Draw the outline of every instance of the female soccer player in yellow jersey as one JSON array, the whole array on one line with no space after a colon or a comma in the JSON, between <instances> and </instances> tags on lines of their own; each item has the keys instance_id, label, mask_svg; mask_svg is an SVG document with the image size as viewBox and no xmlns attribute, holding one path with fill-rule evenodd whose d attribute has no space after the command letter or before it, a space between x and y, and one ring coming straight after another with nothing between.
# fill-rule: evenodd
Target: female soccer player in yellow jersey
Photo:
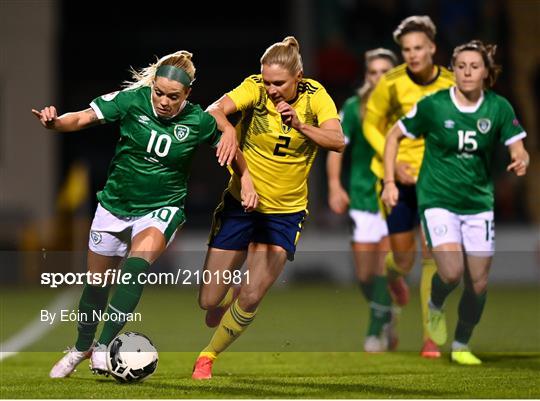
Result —
<instances>
[{"instance_id":1,"label":"female soccer player in yellow jersey","mask_svg":"<svg viewBox=\"0 0 540 401\"><path fill-rule=\"evenodd\" d=\"M362 129L362 120L368 98L381 76L397 64L397 58L393 52L382 48L366 51L365 58L366 66L365 81L356 95L346 100L341 112L341 122L348 146L351 152L351 163L349 189L348 194L341 184L340 176L343 158L341 153L329 152L327 157L328 195L329 206L335 213L342 214L348 210L353 226L352 233L352 246L355 264L355 273L361 289L370 306L370 320L364 347L365 352L381 352L397 347L397 339L389 322L391 314L391 301L384 266L384 258L389 246L387 225L382 213L378 195L380 191L380 182L370 168L370 163L374 153L373 149L365 139Z\"/></svg>"},{"instance_id":2,"label":"female soccer player in yellow jersey","mask_svg":"<svg viewBox=\"0 0 540 401\"><path fill-rule=\"evenodd\" d=\"M239 269L247 259L248 279L244 280L240 289L236 291L217 279L200 287L199 305L208 311L206 321L210 327L218 326L209 344L200 354L195 364L192 377L196 379L211 379L212 365L217 356L244 332L255 316L259 303L282 271L287 259L292 260L307 211L307 177L319 147L340 152L344 147L344 138L334 102L320 83L303 77L303 68L298 42L293 36L269 47L261 58L261 74L248 76L239 86L216 101L208 110L216 119L219 129L225 132L236 130L260 202L254 212L246 212L240 203L239 178L234 172L216 212L204 268L211 272L212 277L226 270ZM235 129L225 117L238 111L243 115Z\"/></svg>"},{"instance_id":3,"label":"female soccer player in yellow jersey","mask_svg":"<svg viewBox=\"0 0 540 401\"><path fill-rule=\"evenodd\" d=\"M458 321L452 346L451 361L465 365L478 365L482 362L470 351L468 344L475 326L479 323L485 305L489 270L495 249L494 199L491 169L496 143L504 143L508 148L511 160L507 168L518 176L525 175L530 159L523 143L526 133L517 119L509 101L489 89L495 82L500 69L493 61L495 46L485 45L480 41L474 40L453 49L452 64L456 79L456 86L424 98L392 128L388 135L384 155L386 184L382 197L385 203L394 206L397 202L399 190L394 182L394 164L399 142L405 136L415 139L421 136L425 138L426 150L417 185L420 214L425 234L437 264L437 273L433 276L428 315L428 328L430 336L439 346L447 341L447 331L443 307L446 298L463 280L465 285L458 307Z\"/></svg>"},{"instance_id":4,"label":"female soccer player in yellow jersey","mask_svg":"<svg viewBox=\"0 0 540 401\"><path fill-rule=\"evenodd\" d=\"M386 134L396 121L411 109L414 104L424 96L449 87L453 84L453 76L447 69L433 64L433 56L436 50L435 41L436 27L428 16L411 16L402 21L393 34L394 39L400 46L405 63L393 69L383 76L374 90L368 101L363 126L365 136L375 151L371 166L374 173L382 180L383 176L382 158ZM418 223L418 216L415 183L422 161L424 145L422 140L416 141L404 139L397 156L396 171L397 186L401 189L398 204L386 215L392 253L388 254L386 262L388 273L389 286L397 303L402 306L408 302L408 289L402 276L408 274L414 264L416 247L414 228ZM427 308L431 279L436 269L435 264L422 240L423 248L422 275L420 291L424 332L424 342L421 353L422 357L431 358L441 357L436 345L430 340L426 330L427 318Z\"/></svg>"}]
</instances>

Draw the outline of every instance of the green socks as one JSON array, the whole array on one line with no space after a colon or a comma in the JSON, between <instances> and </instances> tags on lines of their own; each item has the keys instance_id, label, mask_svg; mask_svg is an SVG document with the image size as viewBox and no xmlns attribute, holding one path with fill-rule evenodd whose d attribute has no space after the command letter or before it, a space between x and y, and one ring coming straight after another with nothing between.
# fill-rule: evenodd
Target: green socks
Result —
<instances>
[{"instance_id":1,"label":"green socks","mask_svg":"<svg viewBox=\"0 0 540 401\"><path fill-rule=\"evenodd\" d=\"M453 283L444 283L437 272L432 277L431 296L431 302L437 309L442 309L444 302L447 297L459 284L459 282Z\"/></svg>"},{"instance_id":2,"label":"green socks","mask_svg":"<svg viewBox=\"0 0 540 401\"><path fill-rule=\"evenodd\" d=\"M141 297L144 285L139 283L139 275L145 274L151 265L144 259L136 257L129 257L126 261L122 269L122 276L130 272L131 276L127 284L118 284L115 292L111 299L106 312L111 315L118 315L119 319L110 319L106 321L101 335L98 341L99 344L108 345L118 334L125 325L125 314L133 313Z\"/></svg>"},{"instance_id":3,"label":"green socks","mask_svg":"<svg viewBox=\"0 0 540 401\"><path fill-rule=\"evenodd\" d=\"M372 335L377 336L381 333L382 328L384 324L390 321L391 315L391 297L388 288L388 281L386 276L374 276L372 298L370 304L370 323L368 329L368 336Z\"/></svg>"},{"instance_id":4,"label":"green socks","mask_svg":"<svg viewBox=\"0 0 540 401\"><path fill-rule=\"evenodd\" d=\"M468 344L469 341L472 335L473 330L480 320L486 302L487 292L480 294L476 294L470 290L465 289L460 300L458 311L458 322L455 333L455 340L463 344Z\"/></svg>"},{"instance_id":5,"label":"green socks","mask_svg":"<svg viewBox=\"0 0 540 401\"><path fill-rule=\"evenodd\" d=\"M99 321L95 314L97 314L104 311L106 306L110 287L108 286L104 287L85 284L79 303L78 311L81 318L78 322L78 336L75 347L78 351L87 351L92 345Z\"/></svg>"},{"instance_id":6,"label":"green socks","mask_svg":"<svg viewBox=\"0 0 540 401\"><path fill-rule=\"evenodd\" d=\"M372 300L373 290L374 285L373 281L369 282L365 282L359 281L359 286L364 296L368 302Z\"/></svg>"}]
</instances>

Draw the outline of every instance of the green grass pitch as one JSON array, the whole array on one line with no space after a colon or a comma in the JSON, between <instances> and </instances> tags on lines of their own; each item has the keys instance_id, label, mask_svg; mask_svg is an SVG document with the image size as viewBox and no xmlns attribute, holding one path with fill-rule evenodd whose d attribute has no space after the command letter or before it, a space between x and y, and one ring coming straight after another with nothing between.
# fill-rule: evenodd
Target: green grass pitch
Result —
<instances>
[{"instance_id":1,"label":"green grass pitch","mask_svg":"<svg viewBox=\"0 0 540 401\"><path fill-rule=\"evenodd\" d=\"M400 315L400 352L373 355L360 352L367 320L367 308L357 289L328 286L303 286L272 290L266 298L252 327L214 364L214 378L207 382L195 382L190 379L192 365L199 349L205 345L213 332L203 324L204 313L196 308L196 291L191 288L147 288L139 309L144 321L130 324L126 329L141 331L153 339L160 353L158 370L147 382L131 385L118 384L113 379L93 376L84 361L72 377L62 380L48 379L49 369L61 355L60 351L74 342L75 325L69 322L58 324L24 352L0 362L0 398L540 398L540 293L536 287L520 288L495 288L490 290L485 314L476 331L471 346L485 363L479 367L465 367L451 364L448 359L448 345L443 348L443 357L438 360L424 360L417 355L421 344L418 297L414 297ZM0 291L0 341L4 342L23 327L31 319L39 316L39 310L59 293L48 290L8 289ZM453 333L460 290L450 296L447 309L449 329Z\"/></svg>"}]
</instances>

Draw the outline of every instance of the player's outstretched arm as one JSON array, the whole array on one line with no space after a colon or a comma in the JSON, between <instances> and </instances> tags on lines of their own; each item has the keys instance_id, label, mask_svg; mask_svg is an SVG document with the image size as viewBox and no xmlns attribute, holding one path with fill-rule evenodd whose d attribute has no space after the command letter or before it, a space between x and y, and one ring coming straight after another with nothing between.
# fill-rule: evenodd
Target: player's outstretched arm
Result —
<instances>
[{"instance_id":1,"label":"player's outstretched arm","mask_svg":"<svg viewBox=\"0 0 540 401\"><path fill-rule=\"evenodd\" d=\"M226 95L225 95L212 104L207 108L207 112L215 118L218 128L222 132L222 136L216 150L216 156L220 165L231 164L236 155L236 150L238 146L238 142L234 126L228 121L227 116L228 115L236 112L236 106L232 100Z\"/></svg>"},{"instance_id":2,"label":"player's outstretched arm","mask_svg":"<svg viewBox=\"0 0 540 401\"><path fill-rule=\"evenodd\" d=\"M384 164L384 185L383 192L381 196L382 201L389 207L393 207L397 204L399 193L398 189L395 183L395 173L396 159L399 147L399 141L405 137L398 124L395 124L389 132L386 138L386 141L383 158Z\"/></svg>"},{"instance_id":3,"label":"player's outstretched arm","mask_svg":"<svg viewBox=\"0 0 540 401\"><path fill-rule=\"evenodd\" d=\"M525 176L530 160L529 155L525 148L522 139L513 143L508 146L511 159L511 163L507 167L507 171L512 171L518 176Z\"/></svg>"},{"instance_id":4,"label":"player's outstretched arm","mask_svg":"<svg viewBox=\"0 0 540 401\"><path fill-rule=\"evenodd\" d=\"M59 132L68 132L77 131L98 124L99 120L94 110L91 108L81 111L68 113L58 116L55 106L49 106L39 111L32 108L32 112L45 128L55 130Z\"/></svg>"}]
</instances>

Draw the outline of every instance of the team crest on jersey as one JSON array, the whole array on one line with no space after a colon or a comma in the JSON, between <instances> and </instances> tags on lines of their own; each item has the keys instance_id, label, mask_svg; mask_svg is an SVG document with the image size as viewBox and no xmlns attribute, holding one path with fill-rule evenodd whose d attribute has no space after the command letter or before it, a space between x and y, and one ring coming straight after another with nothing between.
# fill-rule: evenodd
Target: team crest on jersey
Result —
<instances>
[{"instance_id":1,"label":"team crest on jersey","mask_svg":"<svg viewBox=\"0 0 540 401\"><path fill-rule=\"evenodd\" d=\"M115 91L117 92L112 92L108 94L102 95L101 98L102 100L107 101L111 101L118 95L119 91Z\"/></svg>"},{"instance_id":2,"label":"team crest on jersey","mask_svg":"<svg viewBox=\"0 0 540 401\"><path fill-rule=\"evenodd\" d=\"M289 132L291 129L291 127L285 124L282 124L282 132L285 133L289 133Z\"/></svg>"},{"instance_id":3,"label":"team crest on jersey","mask_svg":"<svg viewBox=\"0 0 540 401\"><path fill-rule=\"evenodd\" d=\"M491 127L491 122L490 120L486 118L482 118L477 121L477 127L480 132L484 134L486 134L489 130Z\"/></svg>"},{"instance_id":4,"label":"team crest on jersey","mask_svg":"<svg viewBox=\"0 0 540 401\"><path fill-rule=\"evenodd\" d=\"M92 241L94 245L98 245L102 240L102 236L100 232L95 231L91 231L90 236Z\"/></svg>"},{"instance_id":5,"label":"team crest on jersey","mask_svg":"<svg viewBox=\"0 0 540 401\"><path fill-rule=\"evenodd\" d=\"M178 141L182 141L186 139L189 134L189 129L187 126L183 125L175 125L174 130L174 135Z\"/></svg>"}]
</instances>

